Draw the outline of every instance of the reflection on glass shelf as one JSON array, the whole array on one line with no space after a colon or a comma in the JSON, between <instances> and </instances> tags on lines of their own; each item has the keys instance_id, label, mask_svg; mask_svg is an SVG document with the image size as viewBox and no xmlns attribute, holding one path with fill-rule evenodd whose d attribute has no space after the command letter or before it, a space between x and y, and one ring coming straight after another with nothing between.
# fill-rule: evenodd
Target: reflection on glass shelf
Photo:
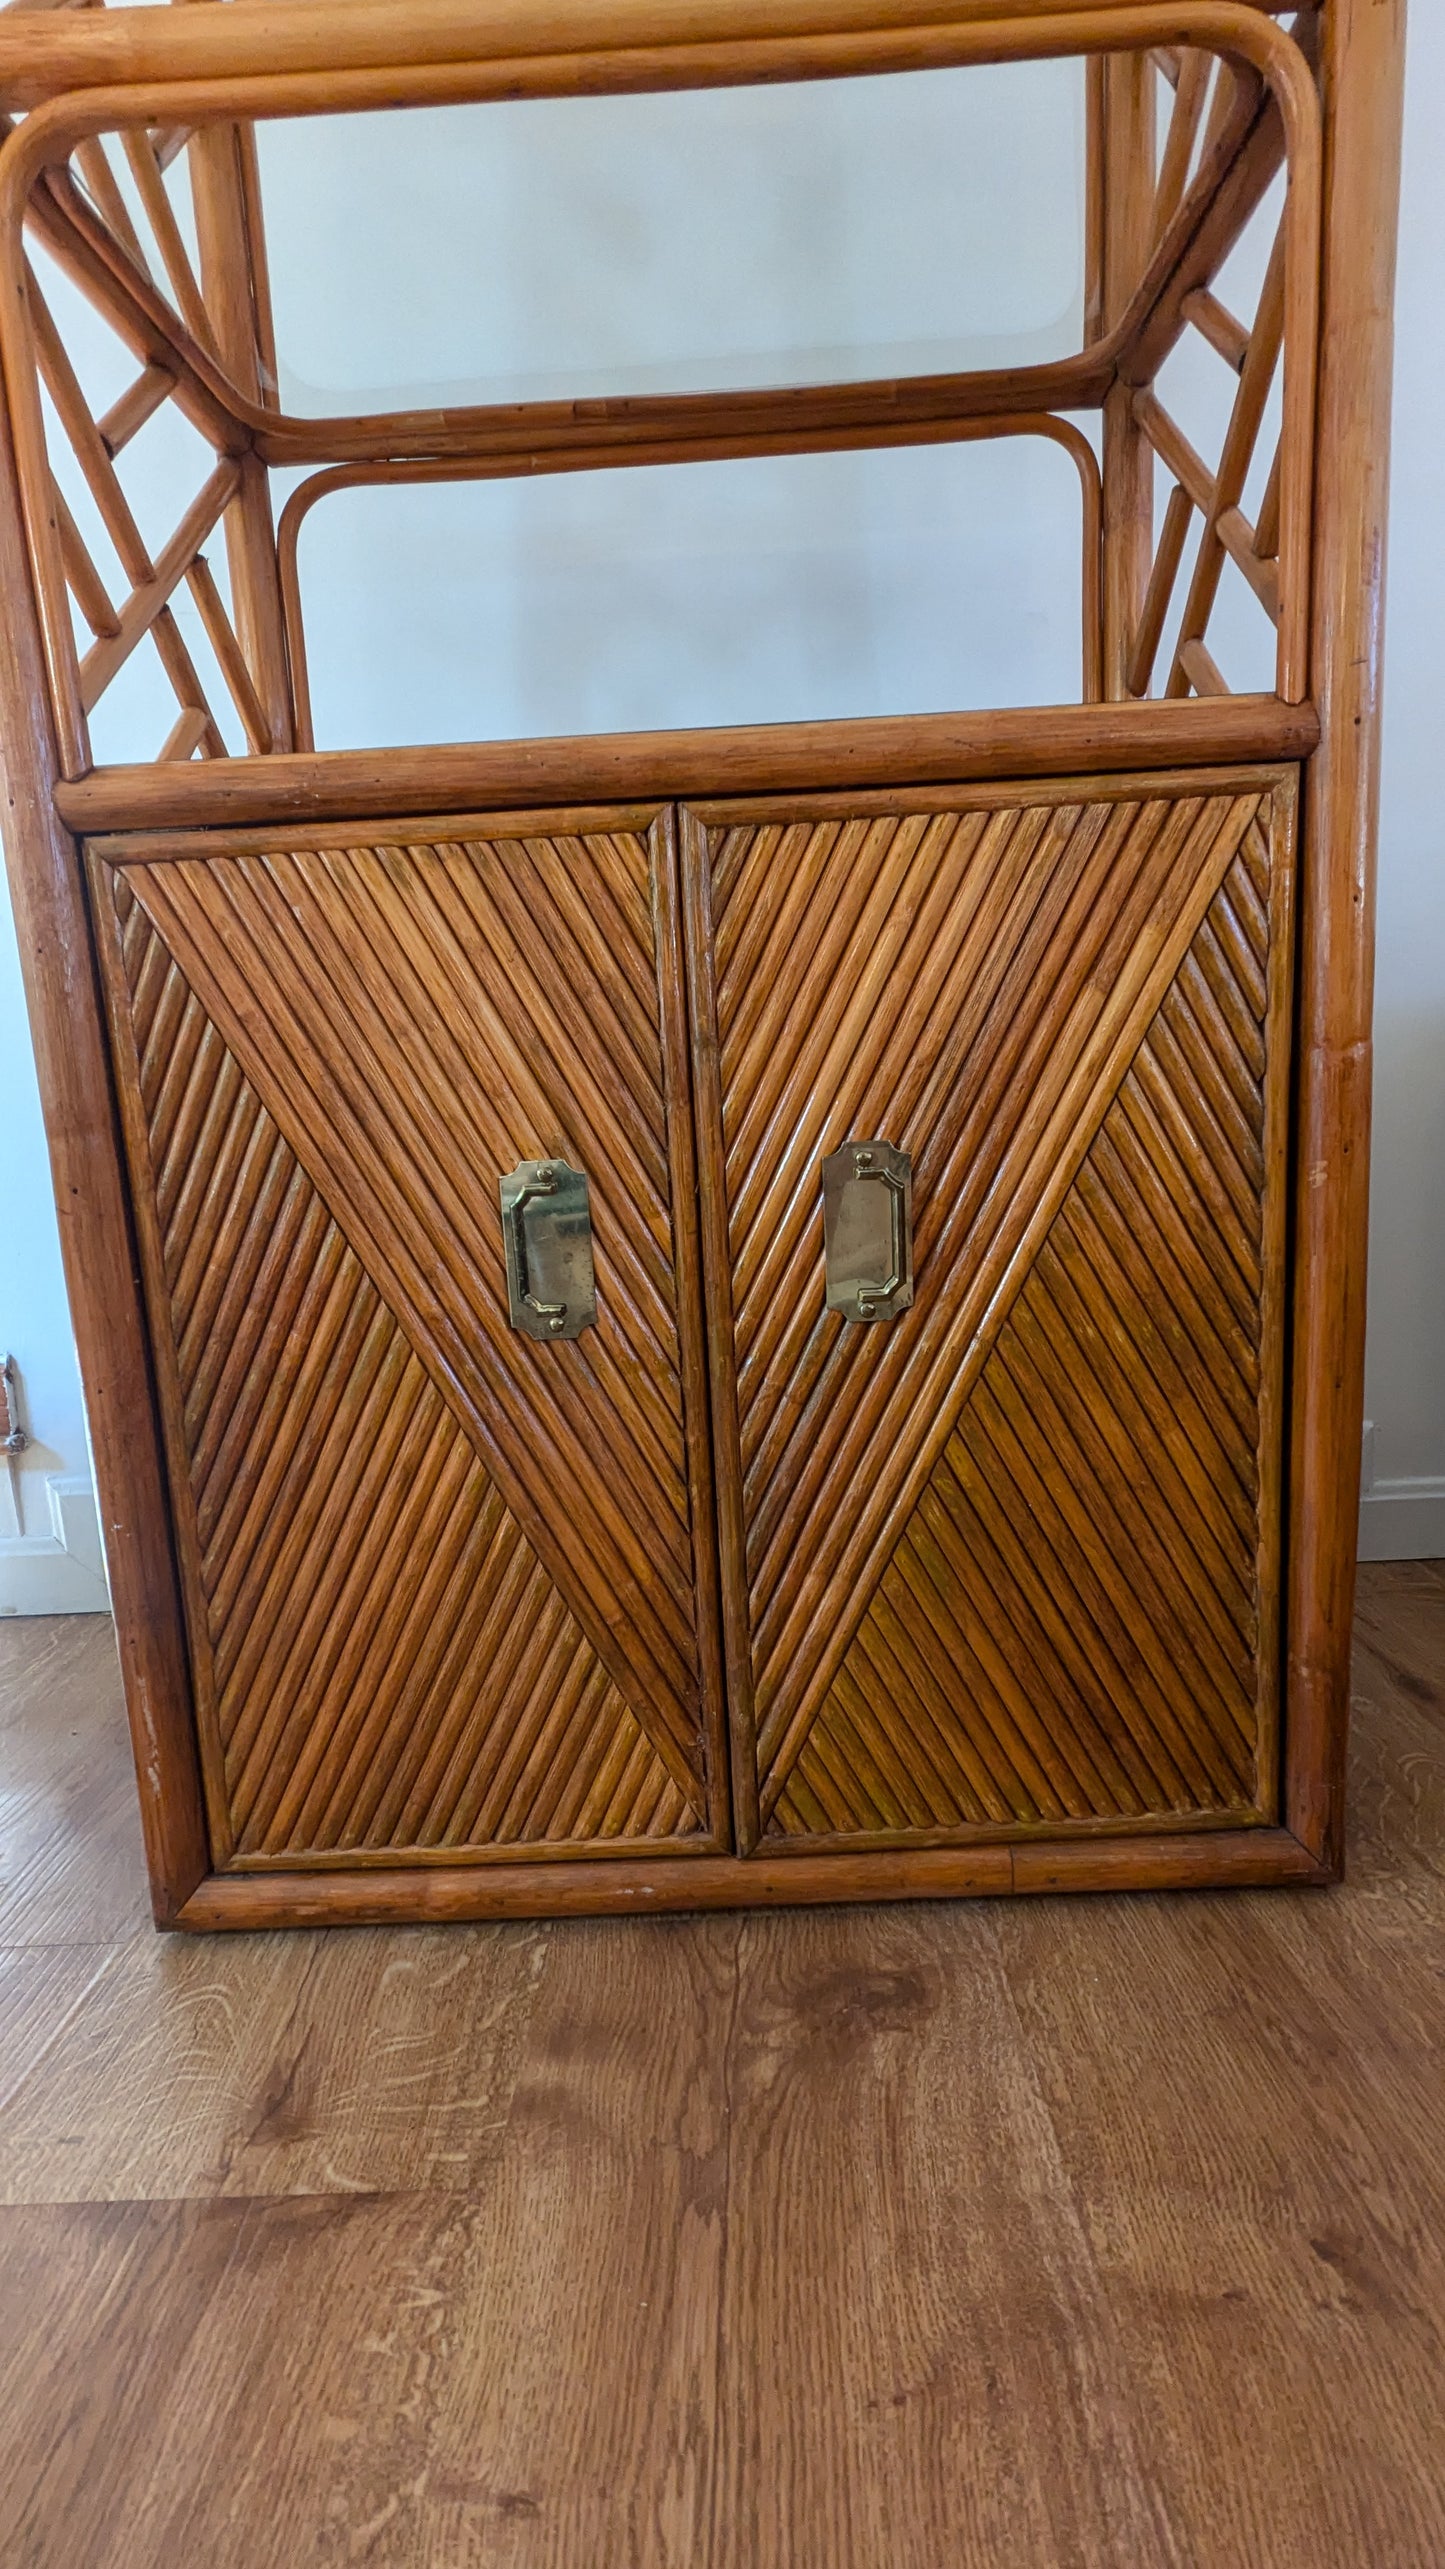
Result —
<instances>
[{"instance_id":1,"label":"reflection on glass shelf","mask_svg":"<svg viewBox=\"0 0 1445 2569\"><path fill-rule=\"evenodd\" d=\"M987 444L650 468L517 482L349 489L324 499L306 522L299 557L317 745L326 748L834 718L1076 700L1080 692L1080 495L1071 458L1042 440L1018 439Z\"/></svg>"},{"instance_id":2,"label":"reflection on glass shelf","mask_svg":"<svg viewBox=\"0 0 1445 2569\"><path fill-rule=\"evenodd\" d=\"M1068 60L742 90L514 103L266 124L258 133L285 408L299 413L827 381L1043 362L1078 348L1082 309L1083 65Z\"/></svg>"}]
</instances>

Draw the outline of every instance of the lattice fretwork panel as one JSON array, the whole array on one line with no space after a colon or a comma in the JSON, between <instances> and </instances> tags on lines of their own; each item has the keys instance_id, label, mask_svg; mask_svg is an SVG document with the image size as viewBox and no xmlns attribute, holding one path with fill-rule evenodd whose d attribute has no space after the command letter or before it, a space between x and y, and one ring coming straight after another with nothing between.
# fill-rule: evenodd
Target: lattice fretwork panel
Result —
<instances>
[{"instance_id":1,"label":"lattice fretwork panel","mask_svg":"<svg viewBox=\"0 0 1445 2569\"><path fill-rule=\"evenodd\" d=\"M707 842L717 926L717 984L750 1654L763 1825L776 1835L932 1836L1267 1813L1272 1794L1279 1299L1289 875L1287 814L1265 780L1217 788L881 817L713 827ZM916 1302L895 1322L866 1328L824 1312L819 1160L852 1133L880 1136L912 1153Z\"/></svg>"},{"instance_id":2,"label":"lattice fretwork panel","mask_svg":"<svg viewBox=\"0 0 1445 2569\"><path fill-rule=\"evenodd\" d=\"M90 719L124 673L118 728L107 754L146 752L168 761L292 747L267 476L233 405L274 402L275 387L254 147L250 128L157 126L86 138L39 177L28 206L23 316L35 371L18 366L9 391L63 766L72 775L90 762Z\"/></svg>"},{"instance_id":3,"label":"lattice fretwork panel","mask_svg":"<svg viewBox=\"0 0 1445 2569\"><path fill-rule=\"evenodd\" d=\"M1296 433L1292 453L1281 433L1280 391L1284 368L1309 365L1312 322L1296 304L1295 346L1288 348L1288 235L1284 127L1271 100L1253 93L1223 58L1190 47L1163 47L1150 56L1157 92L1157 164L1151 206L1139 248L1141 275L1177 230L1191 198L1221 164L1200 229L1210 248L1169 332L1150 336L1125 369L1132 427L1162 471L1149 574L1123 660L1125 693L1226 694L1236 682L1218 628L1222 583L1237 574L1279 638L1257 683L1302 692L1299 639L1301 598L1294 597L1293 642L1286 650L1286 565L1282 557L1282 496L1287 472L1300 482L1309 474L1307 447ZM1313 13L1305 12L1293 30L1306 63L1313 62L1317 32ZM1195 357L1219 375L1218 387L1197 385ZM1298 590L1307 574L1299 548L1288 572Z\"/></svg>"},{"instance_id":4,"label":"lattice fretwork panel","mask_svg":"<svg viewBox=\"0 0 1445 2569\"><path fill-rule=\"evenodd\" d=\"M1174 42L1090 62L1086 344L1068 357L1007 371L758 388L298 417L282 411L254 125L211 121L192 87L152 85L139 98L154 122L74 136L34 163L24 212L27 256L0 260L0 325L15 449L63 774L144 754L170 762L313 746L298 542L310 508L335 491L565 471L994 436L1043 435L1072 453L1082 488L1082 695L1087 699L1259 691L1308 695L1308 602L1321 183L1317 11L1305 7L1290 25L1226 55ZM1178 398L1171 372L1182 345L1203 353L1231 394L1223 420ZM1241 676L1235 665L1241 603L1267 648ZM284 501L278 545L271 478L296 464L313 468ZM425 66L398 67L398 96L426 93ZM143 448L168 438L162 472L139 468ZM1102 409L1101 454L1079 419ZM1121 115L1118 82L1134 83L1133 113ZM1238 262L1261 227L1266 245Z\"/></svg>"},{"instance_id":5,"label":"lattice fretwork panel","mask_svg":"<svg viewBox=\"0 0 1445 2569\"><path fill-rule=\"evenodd\" d=\"M180 1522L213 1822L241 1860L623 1842L695 1835L711 1826L669 1171L676 1063L663 1061L648 841L621 830L605 836L209 855L95 870L113 922L106 952ZM508 1327L497 1178L522 1157L564 1155L591 1180L599 1324L571 1343L539 1344Z\"/></svg>"}]
</instances>

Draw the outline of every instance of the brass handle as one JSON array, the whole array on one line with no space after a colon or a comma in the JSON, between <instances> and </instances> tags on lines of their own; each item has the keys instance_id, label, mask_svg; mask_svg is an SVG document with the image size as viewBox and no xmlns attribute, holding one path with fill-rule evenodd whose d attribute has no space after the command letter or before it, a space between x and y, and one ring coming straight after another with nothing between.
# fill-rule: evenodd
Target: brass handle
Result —
<instances>
[{"instance_id":1,"label":"brass handle","mask_svg":"<svg viewBox=\"0 0 1445 2569\"><path fill-rule=\"evenodd\" d=\"M823 1161L826 1307L861 1323L890 1320L909 1307L913 1298L911 1226L911 1158L884 1140L851 1139Z\"/></svg>"},{"instance_id":2,"label":"brass handle","mask_svg":"<svg viewBox=\"0 0 1445 2569\"><path fill-rule=\"evenodd\" d=\"M500 1179L500 1196L511 1326L537 1339L571 1339L597 1320L588 1180L562 1160L523 1162Z\"/></svg>"}]
</instances>

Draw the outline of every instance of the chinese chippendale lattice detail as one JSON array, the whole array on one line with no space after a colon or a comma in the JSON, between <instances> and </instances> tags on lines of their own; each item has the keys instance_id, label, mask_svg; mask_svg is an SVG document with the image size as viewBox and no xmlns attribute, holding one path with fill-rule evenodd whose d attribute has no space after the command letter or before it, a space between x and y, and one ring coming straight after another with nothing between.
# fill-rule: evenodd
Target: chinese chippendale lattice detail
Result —
<instances>
[{"instance_id":1,"label":"chinese chippendale lattice detail","mask_svg":"<svg viewBox=\"0 0 1445 2569\"><path fill-rule=\"evenodd\" d=\"M0 257L0 308L21 486L63 773L78 777L93 763L89 718L144 644L158 656L175 707L161 761L312 747L298 536L310 508L343 486L502 477L607 466L1033 434L1066 446L1081 476L1082 698L1219 695L1262 682L1235 665L1240 582L1276 631L1271 686L1291 701L1304 696L1320 155L1314 11L1303 11L1287 34L1262 19L1260 43L1225 55L1222 35L1087 59L1089 197L1084 342L1076 358L1012 370L698 395L662 394L322 419L289 418L281 406L254 125L236 120L89 130L72 106L49 158L36 142L52 109L10 123L9 223L24 222L31 256ZM192 494L162 539L151 536L122 468L161 414L197 451ZM98 401L66 336L77 289L96 308L132 372ZM1226 421L1203 425L1167 384L1176 357L1196 349L1236 378ZM272 473L284 465L310 468L273 519ZM223 529L225 567L207 553Z\"/></svg>"}]
</instances>

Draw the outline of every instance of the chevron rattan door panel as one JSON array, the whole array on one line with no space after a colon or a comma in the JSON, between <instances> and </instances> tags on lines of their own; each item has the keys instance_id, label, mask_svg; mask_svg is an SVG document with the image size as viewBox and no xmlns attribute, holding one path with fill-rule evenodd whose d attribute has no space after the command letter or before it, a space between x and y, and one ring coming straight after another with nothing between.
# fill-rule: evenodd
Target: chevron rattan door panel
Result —
<instances>
[{"instance_id":1,"label":"chevron rattan door panel","mask_svg":"<svg viewBox=\"0 0 1445 2569\"><path fill-rule=\"evenodd\" d=\"M1263 770L877 799L701 807L683 820L734 1762L741 1839L775 1848L1261 1823L1274 1819L1278 1712L1281 1391L1294 771ZM820 1162L859 1135L911 1154L914 1301L894 1319L863 1326L825 1308Z\"/></svg>"},{"instance_id":2,"label":"chevron rattan door panel","mask_svg":"<svg viewBox=\"0 0 1445 2569\"><path fill-rule=\"evenodd\" d=\"M172 1481L210 1825L221 1865L274 1868L727 1843L690 1108L671 813L453 820L376 827L97 842L90 865ZM589 1178L598 1322L574 1339L542 1344L509 1326L498 1179L523 1159L563 1158Z\"/></svg>"}]
</instances>

